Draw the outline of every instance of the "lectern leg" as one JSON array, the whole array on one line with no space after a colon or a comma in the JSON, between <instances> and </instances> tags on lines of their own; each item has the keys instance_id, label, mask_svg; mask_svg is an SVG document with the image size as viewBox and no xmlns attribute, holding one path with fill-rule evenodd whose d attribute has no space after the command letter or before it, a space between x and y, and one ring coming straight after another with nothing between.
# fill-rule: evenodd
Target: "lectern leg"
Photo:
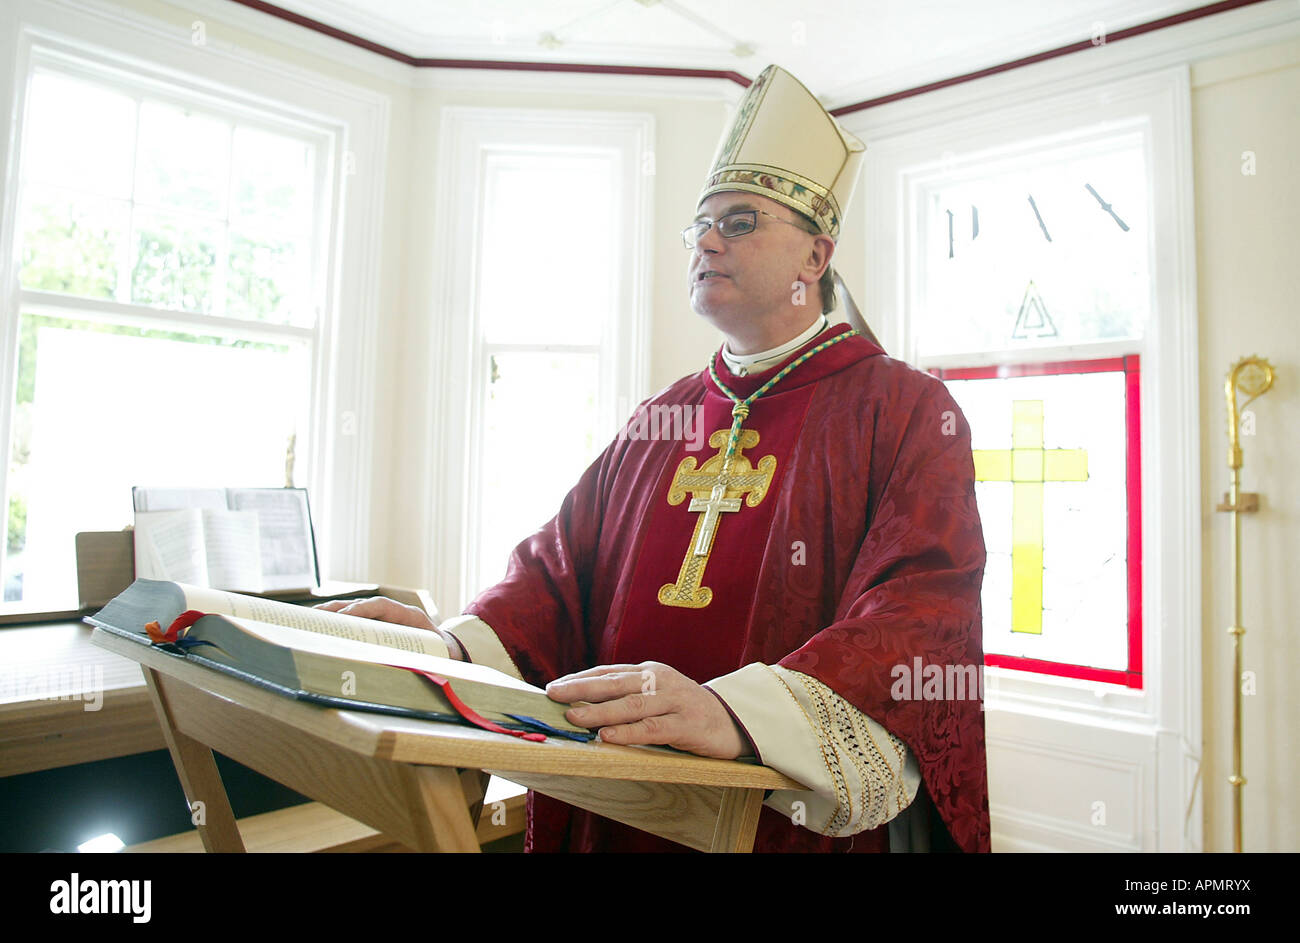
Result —
<instances>
[{"instance_id":1,"label":"lectern leg","mask_svg":"<svg viewBox=\"0 0 1300 943\"><path fill-rule=\"evenodd\" d=\"M152 669L142 666L144 677L167 745L203 844L206 851L243 853L245 848L211 749L177 730L166 698L159 686L157 673Z\"/></svg>"},{"instance_id":2,"label":"lectern leg","mask_svg":"<svg viewBox=\"0 0 1300 943\"><path fill-rule=\"evenodd\" d=\"M394 769L405 797L411 823L415 831L416 850L426 852L479 852L480 848L460 774L454 768L397 764Z\"/></svg>"},{"instance_id":3,"label":"lectern leg","mask_svg":"<svg viewBox=\"0 0 1300 943\"><path fill-rule=\"evenodd\" d=\"M471 823L476 829L480 820L490 778L490 774L476 769L460 769L459 775L465 800L467 804Z\"/></svg>"},{"instance_id":4,"label":"lectern leg","mask_svg":"<svg viewBox=\"0 0 1300 943\"><path fill-rule=\"evenodd\" d=\"M739 788L724 788L710 851L716 853L750 852L753 848L762 802L763 790Z\"/></svg>"}]
</instances>

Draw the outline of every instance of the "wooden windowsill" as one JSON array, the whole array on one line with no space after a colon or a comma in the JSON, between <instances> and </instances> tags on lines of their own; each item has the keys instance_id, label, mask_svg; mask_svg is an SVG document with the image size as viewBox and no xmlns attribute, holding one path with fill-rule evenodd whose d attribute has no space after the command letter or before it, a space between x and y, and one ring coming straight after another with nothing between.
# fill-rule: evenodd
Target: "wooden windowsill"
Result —
<instances>
[{"instance_id":1,"label":"wooden windowsill","mask_svg":"<svg viewBox=\"0 0 1300 943\"><path fill-rule=\"evenodd\" d=\"M68 621L8 628L0 632L0 777L165 749L165 744L138 664L91 644L92 627L84 623Z\"/></svg>"}]
</instances>

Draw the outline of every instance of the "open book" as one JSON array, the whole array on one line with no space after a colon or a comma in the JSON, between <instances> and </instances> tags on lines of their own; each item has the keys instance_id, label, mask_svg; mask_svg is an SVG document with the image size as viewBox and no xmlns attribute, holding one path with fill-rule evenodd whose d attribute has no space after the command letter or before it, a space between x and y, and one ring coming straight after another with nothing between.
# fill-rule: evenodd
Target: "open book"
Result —
<instances>
[{"instance_id":1,"label":"open book","mask_svg":"<svg viewBox=\"0 0 1300 943\"><path fill-rule=\"evenodd\" d=\"M156 646L179 658L185 658L289 696L331 707L365 710L444 721L464 722L442 688L421 674L427 672L446 680L461 701L487 720L513 730L539 731L548 728L578 740L595 739L591 732L568 721L563 715L568 706L549 699L543 690L488 667L447 659L445 645L436 633L254 597L171 582L139 579L86 621L106 631L152 646L147 624L157 623L156 631L165 632L182 613L193 610L206 614L189 626L180 642Z\"/></svg>"},{"instance_id":2,"label":"open book","mask_svg":"<svg viewBox=\"0 0 1300 943\"><path fill-rule=\"evenodd\" d=\"M188 489L135 487L134 491L136 576L249 592L305 589L317 585L318 578L313 531L305 488L230 488Z\"/></svg>"}]
</instances>

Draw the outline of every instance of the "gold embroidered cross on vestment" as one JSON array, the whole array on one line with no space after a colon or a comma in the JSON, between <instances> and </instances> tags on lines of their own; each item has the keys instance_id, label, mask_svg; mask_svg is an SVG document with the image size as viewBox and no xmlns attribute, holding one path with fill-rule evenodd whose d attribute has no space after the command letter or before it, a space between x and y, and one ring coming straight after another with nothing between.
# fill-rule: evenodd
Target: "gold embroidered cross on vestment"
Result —
<instances>
[{"instance_id":1,"label":"gold embroidered cross on vestment","mask_svg":"<svg viewBox=\"0 0 1300 943\"><path fill-rule=\"evenodd\" d=\"M700 513L676 582L663 585L657 594L661 604L689 608L703 608L709 604L713 595L712 590L701 585L704 568L709 556L721 513L740 511L742 495L750 508L760 503L770 487L777 460L771 455L761 458L756 470L742 450L757 446L759 435L755 430L743 430L730 456L725 448L731 439L729 429L716 430L710 437L709 446L720 450L697 470L694 456L683 459L675 472L667 498L669 505L680 505L688 492L693 496L687 510Z\"/></svg>"},{"instance_id":2,"label":"gold embroidered cross on vestment","mask_svg":"<svg viewBox=\"0 0 1300 943\"><path fill-rule=\"evenodd\" d=\"M711 603L714 591L702 585L702 578L723 513L740 512L742 495L748 507L758 506L770 488L777 463L774 455L765 456L754 467L743 451L757 446L760 437L756 430L741 428L748 416L751 404L802 363L819 352L859 333L850 330L812 348L780 371L751 395L743 400L722 383L716 372L716 355L709 365L709 372L716 386L734 402L731 430L717 430L710 436L709 446L720 450L697 469L696 458L688 457L681 461L671 482L667 498L669 505L677 506L689 492L693 496L687 510L700 513L676 582L660 587L658 598L662 605L702 609Z\"/></svg>"}]
</instances>

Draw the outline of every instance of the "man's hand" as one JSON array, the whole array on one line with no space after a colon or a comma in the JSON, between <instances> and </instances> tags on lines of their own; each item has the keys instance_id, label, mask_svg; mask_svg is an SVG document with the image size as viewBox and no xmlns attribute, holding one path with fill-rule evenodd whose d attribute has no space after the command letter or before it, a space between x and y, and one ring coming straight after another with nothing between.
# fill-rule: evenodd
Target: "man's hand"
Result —
<instances>
[{"instance_id":1,"label":"man's hand","mask_svg":"<svg viewBox=\"0 0 1300 943\"><path fill-rule=\"evenodd\" d=\"M386 597L372 597L359 600L335 600L319 604L314 607L328 611L431 631L438 635L447 646L450 659L465 661L464 653L456 639L450 635L439 630L433 623L425 611L419 607L406 605Z\"/></svg>"},{"instance_id":2,"label":"man's hand","mask_svg":"<svg viewBox=\"0 0 1300 943\"><path fill-rule=\"evenodd\" d=\"M747 739L717 696L671 667L654 661L639 664L601 666L566 676L549 683L545 689L550 699L565 703L584 701L591 703L565 711L570 722L598 730L602 741L623 744L661 744L709 757L733 759L751 751Z\"/></svg>"}]
</instances>

